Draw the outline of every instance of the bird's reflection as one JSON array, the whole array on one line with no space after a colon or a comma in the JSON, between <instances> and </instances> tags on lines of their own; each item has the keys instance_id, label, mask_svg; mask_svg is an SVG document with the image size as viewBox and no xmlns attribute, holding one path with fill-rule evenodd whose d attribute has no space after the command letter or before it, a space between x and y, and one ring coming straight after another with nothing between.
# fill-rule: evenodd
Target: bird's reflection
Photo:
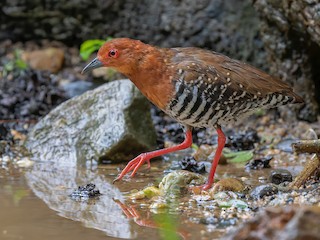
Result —
<instances>
[{"instance_id":1,"label":"bird's reflection","mask_svg":"<svg viewBox=\"0 0 320 240\"><path fill-rule=\"evenodd\" d=\"M135 206L129 205L126 204L117 199L114 199L114 200L122 210L123 214L128 218L126 219L133 219L134 222L140 226L144 227L160 229L158 230L163 233L169 233L176 237L173 239L188 239L189 233L184 230L179 226L175 226L177 227L176 229L174 225L173 227L171 220L170 223L166 222L164 218L156 217L158 216L153 216L149 210L146 214L146 216L142 216ZM167 217L171 217L168 214ZM167 214L165 213L160 213L163 214Z\"/></svg>"}]
</instances>

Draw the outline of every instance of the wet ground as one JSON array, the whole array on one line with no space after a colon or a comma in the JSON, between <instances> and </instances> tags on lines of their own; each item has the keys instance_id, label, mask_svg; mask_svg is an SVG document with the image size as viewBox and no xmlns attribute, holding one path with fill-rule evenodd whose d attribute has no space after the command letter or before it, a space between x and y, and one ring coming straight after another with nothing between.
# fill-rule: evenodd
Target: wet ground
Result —
<instances>
[{"instance_id":1,"label":"wet ground","mask_svg":"<svg viewBox=\"0 0 320 240\"><path fill-rule=\"evenodd\" d=\"M153 169L152 173L144 174L139 174L137 179L118 183L113 186L112 181L117 173L117 166L111 165L93 170L85 169L65 169L55 166L49 166L45 164L36 163L29 169L20 169L10 164L1 170L0 178L2 187L0 191L0 211L2 216L0 220L1 235L0 239L98 239L125 238L148 239L161 239L159 229L139 226L155 221L155 215L145 206L141 207L143 201L134 203L130 202L128 206L134 207L141 218L127 218L116 201L120 201L126 204L124 197L129 190L142 188L159 178L163 175L162 171ZM101 194L98 198L81 201L72 200L69 196L79 185L87 183L89 181L95 183ZM191 230L198 235L199 225L188 221L187 215L177 221L187 222L190 228L186 233ZM160 167L162 161L155 161L152 168ZM174 218L178 218L179 214L173 214ZM204 230L206 226L199 226Z\"/></svg>"},{"instance_id":2,"label":"wet ground","mask_svg":"<svg viewBox=\"0 0 320 240\"><path fill-rule=\"evenodd\" d=\"M161 230L154 227L157 223L156 219L161 210L149 210L149 200L125 200L125 195L134 189L141 189L150 184L159 181L163 175L163 169L170 164L156 161L152 163L152 172L143 171L134 179L112 184L119 166L111 165L100 167L96 170L80 169L63 169L45 164L37 163L27 170L20 169L11 165L1 170L1 174L0 207L1 215L6 217L0 217L1 239L55 239L59 238L68 239L101 239L106 237L146 239L161 239ZM190 239L210 239L217 238L225 233L225 227L198 223L213 214L210 209L204 210L206 204L198 205L194 199L179 199L175 207L171 209L169 217L175 222L178 234ZM96 188L100 190L101 194L98 198L85 201L74 201L69 196L77 186L89 182L96 183ZM236 167L219 166L219 171L225 176L246 176L256 180L258 176L253 177L248 174L244 174ZM115 200L120 201L137 214L128 218ZM227 223L233 226L236 222Z\"/></svg>"},{"instance_id":3,"label":"wet ground","mask_svg":"<svg viewBox=\"0 0 320 240\"><path fill-rule=\"evenodd\" d=\"M65 186L63 181L68 180L60 176L60 179L55 179L56 175L52 173L51 178L45 176L48 172L40 167L34 166L35 170L19 171L21 170L11 168L1 173L0 208L1 215L0 226L1 226L0 239L96 239L127 238L138 237L138 238L150 236L157 237L158 231L151 229L141 229L132 222L124 217L121 210L112 199L114 197L118 199L122 199L122 195L119 190L110 184L112 177L104 179L105 183L100 182L98 186L102 191L102 196L94 201L86 202L77 202L71 199L67 196L78 186L74 181L68 182L69 186ZM81 182L81 178L86 181L80 169L77 174L79 185ZM45 186L45 181L51 182Z\"/></svg>"},{"instance_id":4,"label":"wet ground","mask_svg":"<svg viewBox=\"0 0 320 240\"><path fill-rule=\"evenodd\" d=\"M57 212L49 208L47 204L37 197L29 187L23 174L17 172L14 176L3 176L1 173L0 204L1 217L0 224L1 228L0 239L33 239L37 240L44 239L106 239L105 233L93 229L84 227L82 223L65 218L59 216Z\"/></svg>"},{"instance_id":5,"label":"wet ground","mask_svg":"<svg viewBox=\"0 0 320 240\"><path fill-rule=\"evenodd\" d=\"M35 162L26 168L19 166L15 160L1 161L0 179L2 187L0 191L0 208L1 216L0 221L1 239L107 239L118 238L151 239L164 239L163 234L179 237L170 239L218 239L233 228L242 222L252 218L258 211L266 206L289 205L294 203L300 205L319 205L319 183L310 183L294 193L283 193L257 200L250 200L246 198L239 198L248 206L220 208L216 202L205 195L195 195L190 192L177 199L171 200L168 209L154 208L149 207L154 203L153 199L132 200L127 196L135 190L140 190L148 186L158 184L166 172L172 168L173 162L180 160L189 155L194 151L190 149L176 154L172 154L161 160L152 161L151 170L144 168L132 179L126 177L123 181L112 184L113 179L126 164L112 164L74 169L52 164ZM270 144L257 144L256 149L260 149L255 156L272 154L274 158L270 162L271 168L265 168L258 170L245 170L244 164L233 164L219 165L217 171L217 179L232 177L240 179L248 186L253 187L267 182L272 170L280 168L289 170L294 177L298 174L310 155L297 155L274 148L269 148ZM93 198L73 200L70 196L79 186L94 183L102 195ZM284 133L282 137L295 136L299 137L308 136L307 130L311 125L304 123L292 123L294 127L291 133ZM262 131L258 131L260 136L276 136L282 124L275 126L271 124ZM165 222L170 222L171 230L162 230ZM275 128L273 132L267 128Z\"/></svg>"}]
</instances>

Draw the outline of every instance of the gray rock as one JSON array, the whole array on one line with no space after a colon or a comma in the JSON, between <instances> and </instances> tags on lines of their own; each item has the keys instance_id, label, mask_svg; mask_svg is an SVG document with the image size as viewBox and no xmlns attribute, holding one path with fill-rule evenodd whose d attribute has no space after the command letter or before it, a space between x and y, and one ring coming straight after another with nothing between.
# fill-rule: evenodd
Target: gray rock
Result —
<instances>
[{"instance_id":1,"label":"gray rock","mask_svg":"<svg viewBox=\"0 0 320 240\"><path fill-rule=\"evenodd\" d=\"M271 172L269 178L270 182L271 182L278 185L284 182L291 182L292 180L292 175L288 170L284 169L276 169Z\"/></svg>"},{"instance_id":2,"label":"gray rock","mask_svg":"<svg viewBox=\"0 0 320 240\"><path fill-rule=\"evenodd\" d=\"M270 196L275 194L278 193L278 189L276 185L272 184L264 184L266 185L261 185L256 187L250 192L250 196L254 199L259 199L264 197L265 196Z\"/></svg>"},{"instance_id":3,"label":"gray rock","mask_svg":"<svg viewBox=\"0 0 320 240\"><path fill-rule=\"evenodd\" d=\"M156 135L150 114L148 101L144 98L136 87L128 80L120 80L111 82L77 97L71 99L63 103L53 110L35 125L29 133L27 137L26 146L31 153L38 159L45 161L53 161L63 163L68 165L83 164L88 160L110 160L114 162L123 161L127 161L134 157L139 153L147 150L155 146L156 140Z\"/></svg>"}]
</instances>

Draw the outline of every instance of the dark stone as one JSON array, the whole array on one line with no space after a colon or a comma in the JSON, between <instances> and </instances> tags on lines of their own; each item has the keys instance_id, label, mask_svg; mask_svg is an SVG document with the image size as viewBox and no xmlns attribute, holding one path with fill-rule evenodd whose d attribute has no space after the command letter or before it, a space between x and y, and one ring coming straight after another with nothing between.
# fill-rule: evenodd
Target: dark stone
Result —
<instances>
[{"instance_id":1,"label":"dark stone","mask_svg":"<svg viewBox=\"0 0 320 240\"><path fill-rule=\"evenodd\" d=\"M286 207L268 208L262 211L255 217L245 222L238 227L232 230L220 239L226 240L241 239L255 240L258 239L280 240L291 240L306 239L315 240L320 239L319 235L320 213L320 207L312 206L314 207L305 207L288 206Z\"/></svg>"},{"instance_id":2,"label":"dark stone","mask_svg":"<svg viewBox=\"0 0 320 240\"><path fill-rule=\"evenodd\" d=\"M0 124L0 140L4 140L5 139L5 135L6 137L9 133L8 129L2 124Z\"/></svg>"},{"instance_id":3,"label":"dark stone","mask_svg":"<svg viewBox=\"0 0 320 240\"><path fill-rule=\"evenodd\" d=\"M269 180L273 183L279 185L280 183L287 182L291 182L292 180L292 175L288 170L284 169L275 169L277 170L273 170L270 174Z\"/></svg>"},{"instance_id":4,"label":"dark stone","mask_svg":"<svg viewBox=\"0 0 320 240\"><path fill-rule=\"evenodd\" d=\"M0 156L5 153L8 143L6 141L0 140Z\"/></svg>"},{"instance_id":5,"label":"dark stone","mask_svg":"<svg viewBox=\"0 0 320 240\"><path fill-rule=\"evenodd\" d=\"M249 150L254 149L254 144L260 142L260 138L258 135L256 130L252 129L249 130L245 132L236 133L228 137L226 144L226 146L239 151L245 150Z\"/></svg>"},{"instance_id":6,"label":"dark stone","mask_svg":"<svg viewBox=\"0 0 320 240\"><path fill-rule=\"evenodd\" d=\"M281 1L269 0L252 0L254 5L260 16L262 21L261 30L262 39L264 43L268 56L267 60L270 64L271 68L271 73L290 83L303 98L306 104L299 107L298 116L302 119L310 121L316 121L319 112L320 96L320 83L319 79L320 75L320 10L320 2L317 0L285 0Z\"/></svg>"},{"instance_id":7,"label":"dark stone","mask_svg":"<svg viewBox=\"0 0 320 240\"><path fill-rule=\"evenodd\" d=\"M198 162L191 156L186 156L188 157L184 157L180 162L179 160L179 165L180 165L182 170L185 170L197 173L204 173L206 172L206 168L204 163L202 162Z\"/></svg>"},{"instance_id":8,"label":"dark stone","mask_svg":"<svg viewBox=\"0 0 320 240\"><path fill-rule=\"evenodd\" d=\"M155 143L156 137L150 114L149 102L142 95L130 80L118 80L106 84L91 91L88 91L63 103L57 107L42 119L29 131L26 142L26 146L31 153L38 159L45 161L52 161L68 165L84 164L88 161L93 160L99 161L110 160L114 162L127 161L131 159L141 152L155 148Z\"/></svg>"},{"instance_id":9,"label":"dark stone","mask_svg":"<svg viewBox=\"0 0 320 240\"><path fill-rule=\"evenodd\" d=\"M286 204L289 204L287 205L292 204L294 203L294 198L292 197L288 197L290 198L286 199Z\"/></svg>"},{"instance_id":10,"label":"dark stone","mask_svg":"<svg viewBox=\"0 0 320 240\"><path fill-rule=\"evenodd\" d=\"M101 195L99 190L94 188L96 187L95 184L90 183L84 186L79 186L78 189L77 189L70 194L71 199L78 201L82 201L87 200L91 198L97 197Z\"/></svg>"},{"instance_id":11,"label":"dark stone","mask_svg":"<svg viewBox=\"0 0 320 240\"><path fill-rule=\"evenodd\" d=\"M256 170L266 168L270 168L270 161L274 158L271 156L265 156L267 157L263 157L256 159L251 160L246 164L245 168L247 169Z\"/></svg>"},{"instance_id":12,"label":"dark stone","mask_svg":"<svg viewBox=\"0 0 320 240\"><path fill-rule=\"evenodd\" d=\"M276 185L272 184L267 184L265 185L261 185L256 187L250 192L250 196L254 199L259 199L264 197L265 196L271 196L277 193L278 193L278 189Z\"/></svg>"}]
</instances>

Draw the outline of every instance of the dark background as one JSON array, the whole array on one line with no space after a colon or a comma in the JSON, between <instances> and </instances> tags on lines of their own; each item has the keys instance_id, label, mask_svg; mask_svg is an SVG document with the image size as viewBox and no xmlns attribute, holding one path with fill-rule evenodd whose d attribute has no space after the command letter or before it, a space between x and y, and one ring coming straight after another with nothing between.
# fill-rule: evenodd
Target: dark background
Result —
<instances>
[{"instance_id":1,"label":"dark background","mask_svg":"<svg viewBox=\"0 0 320 240\"><path fill-rule=\"evenodd\" d=\"M0 4L0 41L11 39L13 42L30 40L39 42L41 39L58 40L69 46L79 46L84 40L110 37L127 37L139 39L145 42L165 47L184 46L196 46L215 50L231 57L248 62L277 76L293 85L296 91L302 95L306 102L305 106L297 110L297 117L310 121L315 121L319 112L320 94L320 4L318 0L241 0L201 0L197 1L189 0L184 1L174 0L153 1L141 0L2 0Z\"/></svg>"}]
</instances>

